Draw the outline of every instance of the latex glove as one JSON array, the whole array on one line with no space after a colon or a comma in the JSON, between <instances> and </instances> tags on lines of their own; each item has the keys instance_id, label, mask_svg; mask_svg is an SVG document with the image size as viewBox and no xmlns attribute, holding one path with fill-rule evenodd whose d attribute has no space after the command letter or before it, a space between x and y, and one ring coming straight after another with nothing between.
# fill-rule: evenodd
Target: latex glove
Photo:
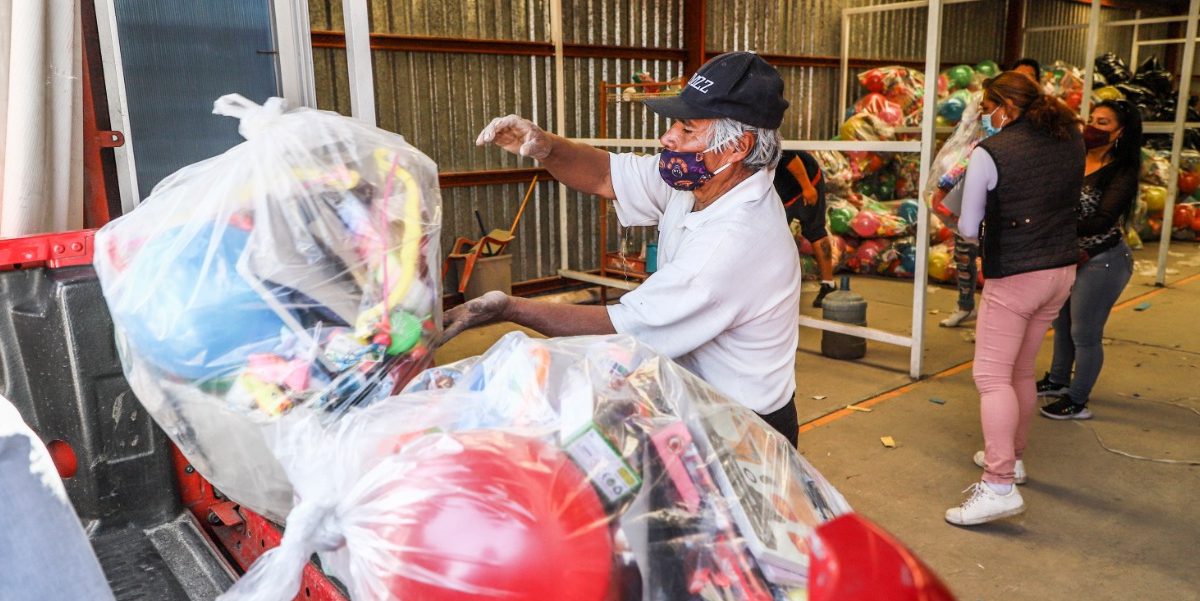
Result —
<instances>
[{"instance_id":1,"label":"latex glove","mask_svg":"<svg viewBox=\"0 0 1200 601\"><path fill-rule=\"evenodd\" d=\"M499 291L489 291L483 295L456 307L447 312L443 316L443 333L439 342L439 346L467 329L495 322L501 320L509 306L509 296Z\"/></svg>"},{"instance_id":2,"label":"latex glove","mask_svg":"<svg viewBox=\"0 0 1200 601\"><path fill-rule=\"evenodd\" d=\"M532 158L539 161L544 159L551 153L551 142L547 133L531 121L516 115L509 115L493 119L479 134L476 141L477 146L493 143L511 153Z\"/></svg>"}]
</instances>

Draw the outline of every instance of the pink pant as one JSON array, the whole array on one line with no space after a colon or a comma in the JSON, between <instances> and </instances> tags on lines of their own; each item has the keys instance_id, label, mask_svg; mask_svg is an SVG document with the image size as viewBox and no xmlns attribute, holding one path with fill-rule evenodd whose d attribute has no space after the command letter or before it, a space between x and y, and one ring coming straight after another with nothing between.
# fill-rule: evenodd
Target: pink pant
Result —
<instances>
[{"instance_id":1,"label":"pink pant","mask_svg":"<svg viewBox=\"0 0 1200 601\"><path fill-rule=\"evenodd\" d=\"M1015 461L1023 456L1029 426L1036 402L1035 360L1050 325L1069 296L1075 277L1076 265L1025 273L986 281L977 321L973 373L976 385L981 397L981 419L985 445L985 481L1002 484L1013 482Z\"/></svg>"}]
</instances>

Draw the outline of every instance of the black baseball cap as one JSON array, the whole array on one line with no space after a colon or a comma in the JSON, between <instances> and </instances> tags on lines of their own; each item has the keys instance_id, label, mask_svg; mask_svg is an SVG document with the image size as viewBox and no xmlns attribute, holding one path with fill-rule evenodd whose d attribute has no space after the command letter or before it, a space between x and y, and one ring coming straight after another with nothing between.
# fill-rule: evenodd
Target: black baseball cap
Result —
<instances>
[{"instance_id":1,"label":"black baseball cap","mask_svg":"<svg viewBox=\"0 0 1200 601\"><path fill-rule=\"evenodd\" d=\"M670 119L703 119L728 118L753 126L768 129L778 129L789 104L783 96L784 83L778 71L754 52L729 52L710 59L691 78L678 96L647 99L643 102L657 114Z\"/></svg>"}]
</instances>

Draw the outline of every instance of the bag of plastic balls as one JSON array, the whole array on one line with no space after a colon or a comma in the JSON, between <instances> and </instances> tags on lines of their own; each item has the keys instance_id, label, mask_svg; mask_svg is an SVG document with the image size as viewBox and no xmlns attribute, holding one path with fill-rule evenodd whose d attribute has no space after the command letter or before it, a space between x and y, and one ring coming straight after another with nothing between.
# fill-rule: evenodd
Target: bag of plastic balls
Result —
<instances>
[{"instance_id":1,"label":"bag of plastic balls","mask_svg":"<svg viewBox=\"0 0 1200 601\"><path fill-rule=\"evenodd\" d=\"M926 186L927 198L931 211L950 227L956 226L960 204L948 201L961 196L960 185L965 176L970 154L985 135L978 117L982 93L974 93L962 112L962 117L958 125L939 151L932 164Z\"/></svg>"},{"instance_id":2,"label":"bag of plastic balls","mask_svg":"<svg viewBox=\"0 0 1200 601\"><path fill-rule=\"evenodd\" d=\"M182 169L162 181L137 209L111 222L97 234L96 270L113 320L125 374L138 399L198 471L233 500L277 520L292 506L291 488L266 446L259 427L300 406L309 406L333 418L350 407L385 398L431 363L429 348L440 329L439 237L441 204L435 163L396 135L337 114L303 108L290 110L276 97L260 106L236 94L217 99L213 113L237 118L244 141L220 155Z\"/></svg>"},{"instance_id":3,"label":"bag of plastic balls","mask_svg":"<svg viewBox=\"0 0 1200 601\"><path fill-rule=\"evenodd\" d=\"M844 499L789 443L748 409L732 401L683 368L625 335L534 339L516 331L505 336L483 355L425 371L397 396L353 410L330 425L305 406L279 420L272 441L301 498L289 517L282 543L259 559L221 601L285 601L297 595L301 571L314 551L320 554L322 568L346 585L351 598L444 601L472 599L595 601L632 599L761 600L795 598L807 591L814 530L850 510Z\"/></svg>"}]
</instances>

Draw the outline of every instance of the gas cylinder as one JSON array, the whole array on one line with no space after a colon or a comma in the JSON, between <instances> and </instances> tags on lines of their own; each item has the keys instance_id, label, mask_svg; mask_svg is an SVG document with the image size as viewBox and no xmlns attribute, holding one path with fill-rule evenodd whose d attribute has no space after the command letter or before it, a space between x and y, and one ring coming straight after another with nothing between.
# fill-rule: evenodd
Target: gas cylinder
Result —
<instances>
[{"instance_id":1,"label":"gas cylinder","mask_svg":"<svg viewBox=\"0 0 1200 601\"><path fill-rule=\"evenodd\" d=\"M867 301L861 296L850 290L849 276L842 276L840 289L828 295L823 301L823 319L860 326L866 326ZM822 331L821 351L824 356L837 359L856 359L864 357L866 352L866 338L827 331Z\"/></svg>"}]
</instances>

